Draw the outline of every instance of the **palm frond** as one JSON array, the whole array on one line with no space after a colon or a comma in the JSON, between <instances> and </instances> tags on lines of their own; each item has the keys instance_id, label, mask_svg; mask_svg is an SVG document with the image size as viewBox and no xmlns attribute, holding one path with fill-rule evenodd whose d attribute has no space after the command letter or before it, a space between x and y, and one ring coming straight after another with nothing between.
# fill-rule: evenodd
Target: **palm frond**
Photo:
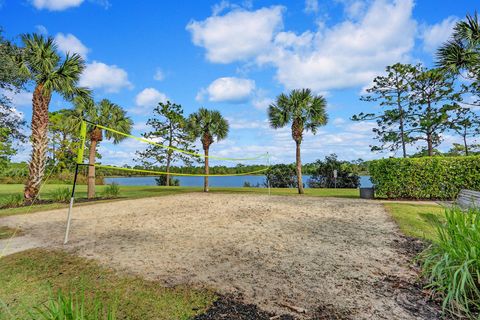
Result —
<instances>
[{"instance_id":1,"label":"palm frond","mask_svg":"<svg viewBox=\"0 0 480 320\"><path fill-rule=\"evenodd\" d=\"M467 15L465 21L461 21L457 23L454 29L454 34L453 36L456 41L465 41L469 43L469 45L474 47L480 45L480 26L477 12L473 15Z\"/></svg>"},{"instance_id":2,"label":"palm frond","mask_svg":"<svg viewBox=\"0 0 480 320\"><path fill-rule=\"evenodd\" d=\"M437 52L437 66L438 66L449 72L455 73L459 73L463 69L467 68L473 64L475 60L475 56L474 52L465 47L461 42L455 41L449 41L441 47L439 49Z\"/></svg>"},{"instance_id":3,"label":"palm frond","mask_svg":"<svg viewBox=\"0 0 480 320\"><path fill-rule=\"evenodd\" d=\"M57 47L53 38L51 37L46 37L36 34L25 34L21 36L24 47L23 57L25 66L29 69L31 76L38 82L43 82L56 68L60 60L60 58L57 52Z\"/></svg>"},{"instance_id":4,"label":"palm frond","mask_svg":"<svg viewBox=\"0 0 480 320\"><path fill-rule=\"evenodd\" d=\"M291 120L291 114L288 109L289 108L283 108L278 105L274 104L271 104L268 109L268 115L270 126L275 129L281 128L287 125Z\"/></svg>"},{"instance_id":5,"label":"palm frond","mask_svg":"<svg viewBox=\"0 0 480 320\"><path fill-rule=\"evenodd\" d=\"M51 91L59 92L66 100L71 100L78 94L88 94L88 90L84 89L80 90L77 86L80 77L85 67L84 59L77 54L69 55L67 54L66 58L58 68L50 74L45 82L45 88Z\"/></svg>"},{"instance_id":6,"label":"palm frond","mask_svg":"<svg viewBox=\"0 0 480 320\"><path fill-rule=\"evenodd\" d=\"M476 73L480 67L480 27L477 12L473 15L467 15L466 20L457 22L454 28L452 38L439 48L436 55L437 57L437 65L443 69L456 74L460 73L463 69L471 73Z\"/></svg>"},{"instance_id":7,"label":"palm frond","mask_svg":"<svg viewBox=\"0 0 480 320\"><path fill-rule=\"evenodd\" d=\"M200 108L197 112L192 114L188 117L186 126L192 137L196 139L201 137L206 134L210 135L211 137L215 137L217 141L225 139L228 135L229 127L228 121L223 117L219 111L213 110L209 110L205 108Z\"/></svg>"},{"instance_id":8,"label":"palm frond","mask_svg":"<svg viewBox=\"0 0 480 320\"><path fill-rule=\"evenodd\" d=\"M311 89L305 88L307 89L297 89L293 90L287 95L283 93L278 96L275 102L270 105L268 109L268 114L270 125L272 128L276 129L284 127L295 120L297 125L300 124L303 128L311 131L315 133L318 127L326 124L328 120L328 117L326 113L326 99L322 96L314 96Z\"/></svg>"}]
</instances>

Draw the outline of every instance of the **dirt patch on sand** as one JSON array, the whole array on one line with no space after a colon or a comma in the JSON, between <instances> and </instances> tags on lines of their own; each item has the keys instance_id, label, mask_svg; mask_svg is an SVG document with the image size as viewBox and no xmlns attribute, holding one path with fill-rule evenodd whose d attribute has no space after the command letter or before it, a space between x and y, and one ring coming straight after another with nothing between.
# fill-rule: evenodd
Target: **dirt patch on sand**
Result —
<instances>
[{"instance_id":1,"label":"dirt patch on sand","mask_svg":"<svg viewBox=\"0 0 480 320\"><path fill-rule=\"evenodd\" d=\"M438 313L408 307L410 303L409 296L393 289L391 278L398 283L414 284L418 275L410 266L411 255L398 249L403 238L399 235L397 227L380 203L367 200L281 196L193 193L155 198L114 202L74 208L71 239L65 249L82 256L96 259L120 271L137 274L169 285L188 284L213 288L223 294L241 295L245 304L254 304L269 314L291 314L299 318L334 319L435 319ZM66 209L23 216L8 217L0 220L1 224L20 227L47 247L62 248Z\"/></svg>"}]
</instances>

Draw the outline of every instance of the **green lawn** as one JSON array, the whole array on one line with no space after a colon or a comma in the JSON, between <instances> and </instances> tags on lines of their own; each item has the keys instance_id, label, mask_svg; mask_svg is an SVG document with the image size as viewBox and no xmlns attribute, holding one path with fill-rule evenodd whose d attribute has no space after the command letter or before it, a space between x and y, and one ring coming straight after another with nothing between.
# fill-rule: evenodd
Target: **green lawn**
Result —
<instances>
[{"instance_id":1,"label":"green lawn","mask_svg":"<svg viewBox=\"0 0 480 320\"><path fill-rule=\"evenodd\" d=\"M430 241L435 241L437 236L436 231L435 222L441 221L443 218L445 209L441 206L434 204L423 204L401 203L385 203L384 205L397 223L404 234L413 237L423 239Z\"/></svg>"},{"instance_id":2,"label":"green lawn","mask_svg":"<svg viewBox=\"0 0 480 320\"><path fill-rule=\"evenodd\" d=\"M34 249L0 258L0 320L21 319L30 319L28 312L31 308L40 306L60 290L65 294L86 295L86 309L93 307L93 298L102 301L102 304L113 306L116 311L117 319L189 319L198 313L203 312L217 297L209 290L197 290L185 287L169 288L163 287L157 283L130 276L122 276L109 269L100 266L93 261L71 255L63 252Z\"/></svg>"},{"instance_id":3,"label":"green lawn","mask_svg":"<svg viewBox=\"0 0 480 320\"><path fill-rule=\"evenodd\" d=\"M169 187L147 186L120 186L120 194L119 199L131 199L175 194L191 192L202 192L202 187ZM308 196L358 198L360 192L356 189L305 189L305 194ZM47 210L67 207L66 203L54 203L50 204L35 205L31 207L25 207L6 209L0 209L0 217L9 215L29 213ZM241 188L210 188L210 192L215 193L247 193L268 194L268 189L264 188ZM23 190L23 185L17 184L0 184L0 203L5 199L14 194L21 194ZM42 187L40 198L46 200L51 199L52 192L57 189L67 187L67 185L51 184L47 184ZM276 195L298 195L296 189L271 188L271 194ZM86 198L86 185L78 185L76 191L76 199ZM103 189L107 186L97 186L97 193L101 196ZM90 203L80 203L76 205L87 205ZM116 201L114 200L104 200L107 201Z\"/></svg>"}]
</instances>

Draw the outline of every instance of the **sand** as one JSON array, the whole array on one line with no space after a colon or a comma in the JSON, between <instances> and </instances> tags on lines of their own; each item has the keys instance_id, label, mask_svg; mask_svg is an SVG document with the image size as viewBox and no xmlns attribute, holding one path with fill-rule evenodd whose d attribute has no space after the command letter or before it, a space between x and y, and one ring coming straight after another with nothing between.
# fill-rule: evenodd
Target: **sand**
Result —
<instances>
[{"instance_id":1,"label":"sand","mask_svg":"<svg viewBox=\"0 0 480 320\"><path fill-rule=\"evenodd\" d=\"M61 248L84 257L92 258L119 271L142 276L168 286L185 284L213 289L222 294L233 294L270 312L294 314L300 318L310 316L317 308L332 308L352 315L356 319L418 319L415 315L403 307L395 296L382 294L377 285L387 276L410 280L417 275L409 268L409 259L395 248L394 243L402 240L398 228L379 202L351 199L229 194L214 194L193 193L170 196L87 205L74 208L70 241L67 246L62 245L67 210L57 210L0 219L0 225L20 227L35 245L55 249ZM305 309L305 314L295 312L290 306Z\"/></svg>"}]
</instances>

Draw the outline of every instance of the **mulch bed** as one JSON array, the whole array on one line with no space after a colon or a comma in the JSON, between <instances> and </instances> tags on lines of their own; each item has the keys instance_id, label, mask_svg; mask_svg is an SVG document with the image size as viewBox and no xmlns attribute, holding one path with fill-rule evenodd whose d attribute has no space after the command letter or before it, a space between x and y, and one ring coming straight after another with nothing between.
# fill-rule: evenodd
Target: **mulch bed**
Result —
<instances>
[{"instance_id":1,"label":"mulch bed","mask_svg":"<svg viewBox=\"0 0 480 320\"><path fill-rule=\"evenodd\" d=\"M427 283L420 277L420 267L415 260L420 253L427 248L429 244L427 242L407 236L402 236L402 240L393 242L393 247L401 254L406 255L412 262L411 267L414 272L418 274L418 278L409 281L390 275L385 275L383 279L374 284L380 294L387 296L393 296L398 304L414 316L420 319L451 319L446 315L442 313L441 300L433 298L428 290L424 289Z\"/></svg>"},{"instance_id":2,"label":"mulch bed","mask_svg":"<svg viewBox=\"0 0 480 320\"><path fill-rule=\"evenodd\" d=\"M246 304L240 301L240 299L230 296L220 296L207 311L206 313L198 315L193 319L198 320L228 319L237 320L251 320L255 319L262 320L291 320L295 319L292 315L277 315L269 313L259 309L255 304Z\"/></svg>"},{"instance_id":3,"label":"mulch bed","mask_svg":"<svg viewBox=\"0 0 480 320\"><path fill-rule=\"evenodd\" d=\"M442 315L441 306L441 301L432 299L428 291L424 290L425 283L419 278L413 281L409 281L390 275L385 275L382 280L378 281L374 285L378 290L378 294L394 297L398 304L415 317L421 319L449 319L448 316ZM281 315L277 315L269 313L260 309L255 304L245 304L242 299L232 296L221 296L204 314L198 315L193 319L198 320L216 320L221 319L244 320L251 320L255 319L262 320L292 320L297 318L293 316L285 314ZM404 236L400 241L396 241L392 244L400 254L406 255L413 261L418 254L429 245L423 241L413 238ZM313 320L346 320L355 319L355 315L347 310L339 310L332 306L319 306L315 311L310 319ZM412 267L418 274L419 270L419 266L412 262Z\"/></svg>"},{"instance_id":4,"label":"mulch bed","mask_svg":"<svg viewBox=\"0 0 480 320\"><path fill-rule=\"evenodd\" d=\"M222 319L241 320L294 320L298 318L288 314L276 315L262 310L253 304L246 304L239 298L231 296L220 296L206 312L195 317L194 320L218 320ZM347 310L337 310L332 306L321 306L316 309L310 320L348 320L354 319Z\"/></svg>"}]
</instances>

